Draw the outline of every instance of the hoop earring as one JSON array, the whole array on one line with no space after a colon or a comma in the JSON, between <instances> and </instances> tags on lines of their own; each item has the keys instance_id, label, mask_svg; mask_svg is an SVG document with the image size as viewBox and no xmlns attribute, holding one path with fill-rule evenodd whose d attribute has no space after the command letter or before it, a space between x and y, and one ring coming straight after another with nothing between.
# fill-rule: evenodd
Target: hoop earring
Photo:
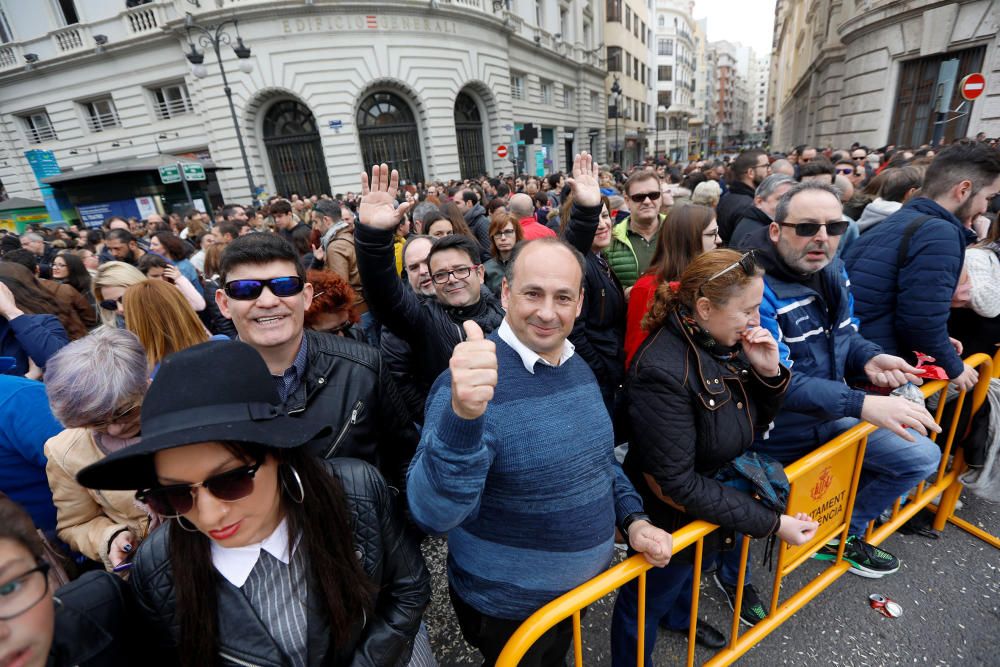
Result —
<instances>
[{"instance_id":1,"label":"hoop earring","mask_svg":"<svg viewBox=\"0 0 1000 667\"><path fill-rule=\"evenodd\" d=\"M282 469L281 480L282 486L291 500L297 504L301 504L304 502L305 494L304 488L300 477L296 469L291 464L282 464ZM290 471L297 489L297 494L293 492L287 479L288 475L284 471Z\"/></svg>"},{"instance_id":2,"label":"hoop earring","mask_svg":"<svg viewBox=\"0 0 1000 667\"><path fill-rule=\"evenodd\" d=\"M175 521L180 528L188 532L197 533L202 531L199 530L182 516L177 516L179 517L175 517ZM192 527L188 527L189 524Z\"/></svg>"}]
</instances>

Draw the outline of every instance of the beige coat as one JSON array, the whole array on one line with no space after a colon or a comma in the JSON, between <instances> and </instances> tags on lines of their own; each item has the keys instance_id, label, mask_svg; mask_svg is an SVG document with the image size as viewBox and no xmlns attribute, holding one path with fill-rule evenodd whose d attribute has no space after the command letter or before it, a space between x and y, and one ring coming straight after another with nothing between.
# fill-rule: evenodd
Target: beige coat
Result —
<instances>
[{"instance_id":1,"label":"beige coat","mask_svg":"<svg viewBox=\"0 0 1000 667\"><path fill-rule=\"evenodd\" d=\"M108 556L110 544L116 534L124 529L130 530L138 540L144 539L149 529L149 516L136 500L134 491L103 491L87 489L76 483L76 474L85 467L103 458L105 454L100 450L88 428L70 428L49 439L43 448L47 459L46 471L57 513L57 533L60 539L90 559L103 563L106 569L112 569Z\"/></svg>"}]
</instances>

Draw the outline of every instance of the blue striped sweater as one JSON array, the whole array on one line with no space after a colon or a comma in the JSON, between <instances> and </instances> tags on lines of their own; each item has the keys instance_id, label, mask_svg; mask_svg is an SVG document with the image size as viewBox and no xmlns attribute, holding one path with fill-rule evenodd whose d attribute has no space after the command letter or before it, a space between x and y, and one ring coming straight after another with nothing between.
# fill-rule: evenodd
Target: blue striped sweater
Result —
<instances>
[{"instance_id":1,"label":"blue striped sweater","mask_svg":"<svg viewBox=\"0 0 1000 667\"><path fill-rule=\"evenodd\" d=\"M450 371L443 372L430 391L422 439L408 474L408 497L412 516L428 533L449 533L448 580L462 600L482 613L499 618L523 620L541 606L603 571L611 561L615 526L628 514L642 510L641 500L613 456L613 429L593 373L577 354L557 368L536 363L534 376L526 370L516 351L492 333L498 356L498 386L485 414L477 420L462 420L451 410Z\"/></svg>"}]
</instances>

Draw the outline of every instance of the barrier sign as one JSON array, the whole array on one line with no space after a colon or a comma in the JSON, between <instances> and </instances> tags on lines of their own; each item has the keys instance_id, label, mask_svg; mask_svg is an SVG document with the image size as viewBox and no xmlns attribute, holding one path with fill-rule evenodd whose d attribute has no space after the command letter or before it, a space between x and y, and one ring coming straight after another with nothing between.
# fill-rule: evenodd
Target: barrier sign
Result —
<instances>
[{"instance_id":1,"label":"barrier sign","mask_svg":"<svg viewBox=\"0 0 1000 667\"><path fill-rule=\"evenodd\" d=\"M507 157L508 153L508 149L505 145L501 145L497 147L496 153L498 157L503 158Z\"/></svg>"},{"instance_id":2,"label":"barrier sign","mask_svg":"<svg viewBox=\"0 0 1000 667\"><path fill-rule=\"evenodd\" d=\"M985 77L980 73L973 73L964 77L960 83L960 93L965 100L974 100L982 95L985 89Z\"/></svg>"}]
</instances>

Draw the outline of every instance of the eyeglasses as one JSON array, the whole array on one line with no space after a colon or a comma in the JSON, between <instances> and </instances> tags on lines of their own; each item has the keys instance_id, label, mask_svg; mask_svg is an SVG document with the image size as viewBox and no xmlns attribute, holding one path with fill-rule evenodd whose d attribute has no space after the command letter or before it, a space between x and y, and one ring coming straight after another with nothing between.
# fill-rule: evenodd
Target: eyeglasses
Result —
<instances>
[{"instance_id":1,"label":"eyeglasses","mask_svg":"<svg viewBox=\"0 0 1000 667\"><path fill-rule=\"evenodd\" d=\"M352 329L353 323L349 320L347 320L342 323L334 327L320 331L324 333L341 336L345 336Z\"/></svg>"},{"instance_id":2,"label":"eyeglasses","mask_svg":"<svg viewBox=\"0 0 1000 667\"><path fill-rule=\"evenodd\" d=\"M116 311L118 307L122 302L123 296L121 296L114 300L110 299L102 300L99 305L102 309L110 311Z\"/></svg>"},{"instance_id":3,"label":"eyeglasses","mask_svg":"<svg viewBox=\"0 0 1000 667\"><path fill-rule=\"evenodd\" d=\"M763 164L758 164L753 168L769 168L771 167L770 163L767 163Z\"/></svg>"},{"instance_id":4,"label":"eyeglasses","mask_svg":"<svg viewBox=\"0 0 1000 667\"><path fill-rule=\"evenodd\" d=\"M632 201L636 203L643 203L647 198L651 201L657 201L661 195L661 191L653 191L646 193L638 193L628 196Z\"/></svg>"},{"instance_id":5,"label":"eyeglasses","mask_svg":"<svg viewBox=\"0 0 1000 667\"><path fill-rule=\"evenodd\" d=\"M718 238L720 235L719 229L717 227L715 230L711 231L707 231L702 235L706 238Z\"/></svg>"},{"instance_id":6,"label":"eyeglasses","mask_svg":"<svg viewBox=\"0 0 1000 667\"><path fill-rule=\"evenodd\" d=\"M147 504L159 515L170 518L176 518L193 510L195 499L195 489L200 487L206 490L217 499L224 502L235 502L248 496L253 492L255 475L263 464L262 460L254 464L238 468L216 475L196 484L182 484L162 486L137 492L136 499Z\"/></svg>"},{"instance_id":7,"label":"eyeglasses","mask_svg":"<svg viewBox=\"0 0 1000 667\"><path fill-rule=\"evenodd\" d=\"M94 430L104 430L109 426L125 419L141 408L141 402L137 402L129 407L117 413L113 413L111 417L105 420L95 422L90 425L90 428Z\"/></svg>"},{"instance_id":8,"label":"eyeglasses","mask_svg":"<svg viewBox=\"0 0 1000 667\"><path fill-rule=\"evenodd\" d=\"M28 611L41 601L47 595L49 587L48 580L49 564L41 561L37 566L12 579L0 584L0 621L8 621L15 618Z\"/></svg>"},{"instance_id":9,"label":"eyeglasses","mask_svg":"<svg viewBox=\"0 0 1000 667\"><path fill-rule=\"evenodd\" d=\"M821 227L825 227L826 231L829 236L839 236L844 234L847 230L849 226L849 221L840 220L826 223L816 223L812 222L798 223L777 222L780 226L794 228L797 236L802 237L812 237L818 234Z\"/></svg>"},{"instance_id":10,"label":"eyeglasses","mask_svg":"<svg viewBox=\"0 0 1000 667\"><path fill-rule=\"evenodd\" d=\"M516 233L514 229L510 230L503 230L498 232L494 234L494 238L499 238L516 237Z\"/></svg>"},{"instance_id":11,"label":"eyeglasses","mask_svg":"<svg viewBox=\"0 0 1000 667\"><path fill-rule=\"evenodd\" d=\"M478 269L480 265L459 267L449 271L441 271L431 274L432 281L437 284L446 284L451 276L458 280L462 280L468 278L471 274L473 270Z\"/></svg>"},{"instance_id":12,"label":"eyeglasses","mask_svg":"<svg viewBox=\"0 0 1000 667\"><path fill-rule=\"evenodd\" d=\"M855 175L855 168L837 168L836 171L837 174L848 175Z\"/></svg>"},{"instance_id":13,"label":"eyeglasses","mask_svg":"<svg viewBox=\"0 0 1000 667\"><path fill-rule=\"evenodd\" d=\"M741 256L739 260L713 275L704 282L708 283L724 275L737 267L741 268L746 275L750 276L754 274L757 266L756 257L756 250L752 249Z\"/></svg>"},{"instance_id":14,"label":"eyeglasses","mask_svg":"<svg viewBox=\"0 0 1000 667\"><path fill-rule=\"evenodd\" d=\"M236 280L227 282L224 287L225 293L231 298L237 300L254 300L262 294L264 287L268 287L273 294L278 297L289 297L300 293L304 287L304 280L297 276L286 276L263 280L252 279Z\"/></svg>"}]
</instances>

